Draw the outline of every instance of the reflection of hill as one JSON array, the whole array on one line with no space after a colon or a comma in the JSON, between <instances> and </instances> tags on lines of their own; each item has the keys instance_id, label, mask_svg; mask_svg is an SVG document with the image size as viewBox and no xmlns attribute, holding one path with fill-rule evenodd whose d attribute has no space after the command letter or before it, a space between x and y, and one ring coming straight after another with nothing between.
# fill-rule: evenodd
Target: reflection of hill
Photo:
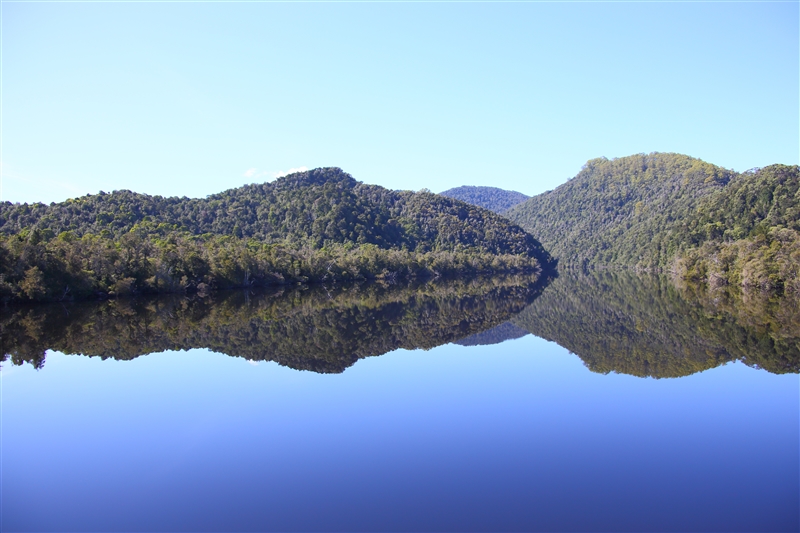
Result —
<instances>
[{"instance_id":1,"label":"reflection of hill","mask_svg":"<svg viewBox=\"0 0 800 533\"><path fill-rule=\"evenodd\" d=\"M474 334L454 342L463 346L473 346L498 344L508 340L517 339L529 334L529 332L517 326L510 322L506 322L493 328Z\"/></svg>"},{"instance_id":2,"label":"reflection of hill","mask_svg":"<svg viewBox=\"0 0 800 533\"><path fill-rule=\"evenodd\" d=\"M289 367L318 372L341 372L360 358L382 354L398 348L430 348L475 334L500 324L532 302L541 291L541 283L533 284L529 278L515 277L429 283L404 287L375 284L352 285L327 289L323 287L285 289L260 293L222 292L206 297L171 297L131 299L91 303L58 304L17 309L0 317L0 335L5 356L17 364L28 361L39 367L44 361L44 351L49 350L118 359L131 359L140 355L168 350L203 348L253 360L270 360Z\"/></svg>"},{"instance_id":3,"label":"reflection of hill","mask_svg":"<svg viewBox=\"0 0 800 533\"><path fill-rule=\"evenodd\" d=\"M762 307L747 313L742 313L742 303L725 294L700 295L678 290L663 277L637 275L625 272L595 271L587 273L568 271L561 274L534 303L511 321L536 335L555 342L579 356L590 370L601 373L616 372L638 376L665 377L684 376L735 360L776 373L800 372L800 313L787 307L791 303L784 302L774 308Z\"/></svg>"}]
</instances>

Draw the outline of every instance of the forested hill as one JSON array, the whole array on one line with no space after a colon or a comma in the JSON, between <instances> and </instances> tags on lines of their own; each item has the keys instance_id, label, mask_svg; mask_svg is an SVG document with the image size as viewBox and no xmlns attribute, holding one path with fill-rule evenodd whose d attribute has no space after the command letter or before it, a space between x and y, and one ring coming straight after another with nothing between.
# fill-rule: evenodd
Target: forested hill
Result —
<instances>
[{"instance_id":1,"label":"forested hill","mask_svg":"<svg viewBox=\"0 0 800 533\"><path fill-rule=\"evenodd\" d=\"M686 222L683 230L679 235L682 243L688 243L677 256L670 269L683 278L698 281L705 281L711 285L730 284L763 291L800 296L800 166L773 165L765 168L746 172L736 177L721 191L705 200Z\"/></svg>"},{"instance_id":2,"label":"forested hill","mask_svg":"<svg viewBox=\"0 0 800 533\"><path fill-rule=\"evenodd\" d=\"M740 174L685 155L666 153L651 153L610 160L603 158L590 160L576 177L552 191L536 196L509 210L505 215L535 235L562 264L615 265L643 268L664 268L703 282L755 286L780 292L797 277L795 265L800 264L798 166L776 165Z\"/></svg>"},{"instance_id":3,"label":"forested hill","mask_svg":"<svg viewBox=\"0 0 800 533\"><path fill-rule=\"evenodd\" d=\"M470 204L479 206L499 214L503 213L512 207L526 200L531 197L519 192L506 190L500 188L483 186L461 186L441 192L440 195L459 200Z\"/></svg>"},{"instance_id":4,"label":"forested hill","mask_svg":"<svg viewBox=\"0 0 800 533\"><path fill-rule=\"evenodd\" d=\"M201 199L152 196L125 191L89 195L56 204L0 204L0 300L41 301L113 296L137 293L187 292L258 285L379 278L389 280L434 277L468 276L480 273L540 273L550 271L555 264L536 239L504 218L487 210L428 192L395 191L358 182L338 168L323 168L287 176L270 183L249 185Z\"/></svg>"},{"instance_id":5,"label":"forested hill","mask_svg":"<svg viewBox=\"0 0 800 533\"><path fill-rule=\"evenodd\" d=\"M647 267L665 264L673 250L669 248L671 229L677 229L694 211L702 199L721 189L735 176L733 172L684 155L665 153L642 154L610 160L601 158L588 161L578 175L556 189L534 197L510 210L506 215L536 235L560 261L571 263L618 264Z\"/></svg>"},{"instance_id":6,"label":"forested hill","mask_svg":"<svg viewBox=\"0 0 800 533\"><path fill-rule=\"evenodd\" d=\"M201 199L153 196L126 191L89 195L56 204L12 204L8 202L0 205L0 232L8 235L37 231L45 239L67 231L79 237L86 234L103 235L118 238L136 229L139 233L161 233L175 230L197 235L208 234L252 238L264 243L283 243L300 244L318 248L330 243L374 244L383 249L403 249L414 251L454 250L467 247L494 254L505 253L542 257L546 255L537 241L522 229L487 211L430 193L392 190L359 182L338 168L321 168L280 178L270 183L248 185Z\"/></svg>"}]
</instances>

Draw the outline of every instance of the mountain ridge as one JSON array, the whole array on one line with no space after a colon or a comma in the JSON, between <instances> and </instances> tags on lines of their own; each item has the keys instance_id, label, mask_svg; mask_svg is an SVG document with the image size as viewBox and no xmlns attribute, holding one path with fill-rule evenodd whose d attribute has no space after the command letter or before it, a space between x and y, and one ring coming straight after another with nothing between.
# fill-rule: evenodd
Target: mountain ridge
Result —
<instances>
[{"instance_id":1,"label":"mountain ridge","mask_svg":"<svg viewBox=\"0 0 800 533\"><path fill-rule=\"evenodd\" d=\"M263 242L302 242L318 248L330 243L374 244L384 249L405 248L413 251L452 250L459 246L480 248L490 253L543 253L541 246L522 229L489 212L478 210L473 206L425 192L397 191L359 182L339 168L329 167L291 174L267 183L246 185L211 195L204 199L153 196L127 191L89 195L55 204L0 204L0 233L8 235L18 234L26 230L44 232L51 238L67 230L80 236L107 232L115 238L137 229L141 233L157 233L165 229L183 231L193 235L214 234L257 239Z\"/></svg>"},{"instance_id":2,"label":"mountain ridge","mask_svg":"<svg viewBox=\"0 0 800 533\"><path fill-rule=\"evenodd\" d=\"M149 292L175 292L285 283L384 278L389 280L499 272L548 272L556 263L533 236L503 217L481 208L428 192L396 191L359 182L337 167L294 173L269 183L247 185L201 199L151 196L127 191L89 195L57 204L0 204L0 299L30 301Z\"/></svg>"},{"instance_id":3,"label":"mountain ridge","mask_svg":"<svg viewBox=\"0 0 800 533\"><path fill-rule=\"evenodd\" d=\"M710 285L733 284L748 290L755 288L782 294L785 290L800 295L798 264L800 260L800 172L797 166L773 165L752 171L738 173L683 154L653 152L614 159L599 158L590 160L575 177L551 191L532 197L503 214L530 232L563 264L581 266L610 266L669 271L683 278Z\"/></svg>"},{"instance_id":4,"label":"mountain ridge","mask_svg":"<svg viewBox=\"0 0 800 533\"><path fill-rule=\"evenodd\" d=\"M502 214L516 205L530 198L529 196L516 191L486 186L461 186L438 193L443 196L463 201L489 210L498 214Z\"/></svg>"}]
</instances>

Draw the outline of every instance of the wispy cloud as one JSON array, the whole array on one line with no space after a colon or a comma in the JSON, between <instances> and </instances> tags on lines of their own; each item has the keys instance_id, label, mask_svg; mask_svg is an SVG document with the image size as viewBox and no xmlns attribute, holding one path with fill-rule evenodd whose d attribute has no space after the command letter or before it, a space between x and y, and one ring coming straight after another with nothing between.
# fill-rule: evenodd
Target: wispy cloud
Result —
<instances>
[{"instance_id":1,"label":"wispy cloud","mask_svg":"<svg viewBox=\"0 0 800 533\"><path fill-rule=\"evenodd\" d=\"M251 178L256 175L256 174L258 170L257 168L251 168L244 172L243 176L249 178Z\"/></svg>"}]
</instances>

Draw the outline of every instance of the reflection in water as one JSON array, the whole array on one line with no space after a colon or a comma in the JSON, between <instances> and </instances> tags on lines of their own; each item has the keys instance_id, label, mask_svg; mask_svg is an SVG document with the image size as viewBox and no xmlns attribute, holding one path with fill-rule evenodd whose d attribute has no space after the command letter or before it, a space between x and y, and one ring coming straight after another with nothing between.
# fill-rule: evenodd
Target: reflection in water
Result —
<instances>
[{"instance_id":1,"label":"reflection in water","mask_svg":"<svg viewBox=\"0 0 800 533\"><path fill-rule=\"evenodd\" d=\"M579 356L590 370L601 373L613 372L660 378L685 376L735 360L779 374L800 372L800 311L790 300L774 301L736 296L728 292L697 292L688 287L677 287L664 276L638 275L630 272L594 271L587 272L565 271L535 301L511 322L537 336L556 342Z\"/></svg>"},{"instance_id":2,"label":"reflection in water","mask_svg":"<svg viewBox=\"0 0 800 533\"><path fill-rule=\"evenodd\" d=\"M459 341L427 352L396 352L333 377L263 365L256 368L206 350L156 355L118 364L49 352L44 371L15 367L3 377L3 445L2 486L5 531L798 531L798 376L778 376L735 364L683 380L644 380L589 372L561 347L530 335L502 346L480 346L532 333L554 340L578 354L592 371L678 377L737 358L776 372L797 372L797 346L792 309L680 291L662 279L599 272L582 274L565 272L544 289L519 278L407 286L287 287L267 293L221 292L209 297L135 299L0 310L0 342L13 361L42 364L45 349L129 360L150 352L196 347L323 372L340 372L363 356Z\"/></svg>"},{"instance_id":3,"label":"reflection in water","mask_svg":"<svg viewBox=\"0 0 800 533\"><path fill-rule=\"evenodd\" d=\"M464 346L474 346L498 344L510 340L517 339L529 334L528 331L515 325L509 321L482 332L471 335L455 342L457 344Z\"/></svg>"},{"instance_id":4,"label":"reflection in water","mask_svg":"<svg viewBox=\"0 0 800 533\"><path fill-rule=\"evenodd\" d=\"M324 373L340 373L360 359L399 349L430 348L452 342L465 346L494 344L532 334L555 342L579 356L590 370L601 373L615 372L644 377L681 377L737 360L776 373L800 373L800 311L789 302L739 298L724 292L704 293L673 285L666 277L607 271L566 271L549 284L521 277L432 282L405 286L366 284L333 287L285 287L266 292L226 292L208 296L147 298L6 309L0 316L0 335L6 360L42 367L46 350L125 360L153 352L203 348L255 361L268 360L293 368Z\"/></svg>"},{"instance_id":5,"label":"reflection in water","mask_svg":"<svg viewBox=\"0 0 800 533\"><path fill-rule=\"evenodd\" d=\"M465 281L440 281L402 286L375 283L333 287L283 287L267 292L221 291L205 298L180 296L116 300L99 303L74 303L18 308L0 317L0 334L5 355L16 365L28 361L39 368L43 365L46 350L125 360L153 352L202 348L252 360L270 360L292 368L325 373L341 372L361 358L383 354L396 349L432 348L484 331L504 322L530 304L541 291L546 282L535 282L532 278L515 276Z\"/></svg>"}]
</instances>

